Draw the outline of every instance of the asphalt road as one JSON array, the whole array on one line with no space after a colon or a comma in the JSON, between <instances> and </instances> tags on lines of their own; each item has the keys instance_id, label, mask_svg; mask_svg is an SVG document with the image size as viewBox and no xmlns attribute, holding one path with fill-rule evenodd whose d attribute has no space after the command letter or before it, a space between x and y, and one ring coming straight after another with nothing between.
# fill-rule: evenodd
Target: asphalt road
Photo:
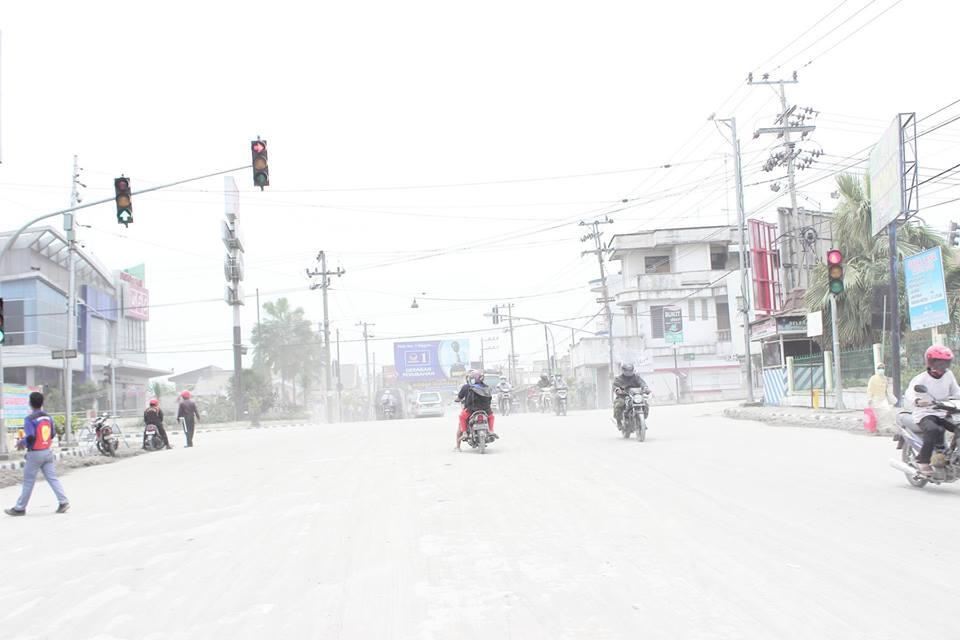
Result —
<instances>
[{"instance_id":1,"label":"asphalt road","mask_svg":"<svg viewBox=\"0 0 960 640\"><path fill-rule=\"evenodd\" d=\"M647 443L623 441L604 412L573 413L567 417L515 415L498 419L499 440L486 455L453 452L453 418L240 431L198 435L196 448L159 452L64 476L72 511L55 516L55 501L46 484L38 483L27 517L0 519L0 638L159 639L195 638L504 639L809 639L960 638L956 615L960 486L912 488L885 461L895 453L890 440L815 429L780 428L719 417L720 405L654 407ZM0 504L11 506L19 488L0 489Z\"/></svg>"}]
</instances>

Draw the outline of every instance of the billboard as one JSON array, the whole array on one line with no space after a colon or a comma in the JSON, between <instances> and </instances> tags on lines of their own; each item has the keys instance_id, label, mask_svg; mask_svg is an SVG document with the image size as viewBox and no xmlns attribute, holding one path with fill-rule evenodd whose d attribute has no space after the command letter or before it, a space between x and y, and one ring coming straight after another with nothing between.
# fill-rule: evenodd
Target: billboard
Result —
<instances>
[{"instance_id":1,"label":"billboard","mask_svg":"<svg viewBox=\"0 0 960 640\"><path fill-rule=\"evenodd\" d=\"M946 296L943 264L940 246L904 258L903 262L906 288L908 300L908 310L911 330L920 330L950 323L948 302Z\"/></svg>"},{"instance_id":2,"label":"billboard","mask_svg":"<svg viewBox=\"0 0 960 640\"><path fill-rule=\"evenodd\" d=\"M394 343L394 359L397 381L415 381L444 380L462 375L470 364L469 339L463 339L442 341L438 340L431 341L401 342Z\"/></svg>"},{"instance_id":3,"label":"billboard","mask_svg":"<svg viewBox=\"0 0 960 640\"><path fill-rule=\"evenodd\" d=\"M683 331L682 310L674 307L665 307L663 310L663 325L664 337L667 344L678 344L683 342Z\"/></svg>"},{"instance_id":4,"label":"billboard","mask_svg":"<svg viewBox=\"0 0 960 640\"><path fill-rule=\"evenodd\" d=\"M32 411L29 406L28 399L31 392L41 390L37 387L30 387L13 384L4 384L3 408L5 419L5 423L8 429L22 428L25 417L29 415Z\"/></svg>"},{"instance_id":5,"label":"billboard","mask_svg":"<svg viewBox=\"0 0 960 640\"><path fill-rule=\"evenodd\" d=\"M873 235L881 233L887 226L901 215L903 204L903 179L902 132L900 116L897 116L889 126L871 152L869 158L870 193L872 224Z\"/></svg>"},{"instance_id":6,"label":"billboard","mask_svg":"<svg viewBox=\"0 0 960 640\"><path fill-rule=\"evenodd\" d=\"M119 275L123 292L123 298L124 316L141 320L149 320L149 292L145 287L143 281L132 274L122 270Z\"/></svg>"}]
</instances>

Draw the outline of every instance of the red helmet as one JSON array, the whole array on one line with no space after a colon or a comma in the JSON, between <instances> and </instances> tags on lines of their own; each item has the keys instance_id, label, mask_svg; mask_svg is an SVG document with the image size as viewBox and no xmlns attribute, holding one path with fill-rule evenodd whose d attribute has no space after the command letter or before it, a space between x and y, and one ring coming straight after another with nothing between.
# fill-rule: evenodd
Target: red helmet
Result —
<instances>
[{"instance_id":1,"label":"red helmet","mask_svg":"<svg viewBox=\"0 0 960 640\"><path fill-rule=\"evenodd\" d=\"M149 404L151 406L157 406L160 404L159 403L158 399L154 398L152 399L150 399Z\"/></svg>"},{"instance_id":2,"label":"red helmet","mask_svg":"<svg viewBox=\"0 0 960 640\"><path fill-rule=\"evenodd\" d=\"M191 394L189 390L185 390L180 393L181 397L185 399L189 399L191 396Z\"/></svg>"},{"instance_id":3,"label":"red helmet","mask_svg":"<svg viewBox=\"0 0 960 640\"><path fill-rule=\"evenodd\" d=\"M954 356L953 352L947 347L939 345L932 345L925 351L925 359L929 367L931 360L943 360L949 363L953 360Z\"/></svg>"}]
</instances>

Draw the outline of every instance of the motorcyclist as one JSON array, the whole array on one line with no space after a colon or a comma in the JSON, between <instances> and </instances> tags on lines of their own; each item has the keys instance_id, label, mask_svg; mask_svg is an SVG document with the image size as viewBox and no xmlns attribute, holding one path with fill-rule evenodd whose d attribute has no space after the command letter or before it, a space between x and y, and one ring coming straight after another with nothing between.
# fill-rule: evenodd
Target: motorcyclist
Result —
<instances>
[{"instance_id":1,"label":"motorcyclist","mask_svg":"<svg viewBox=\"0 0 960 640\"><path fill-rule=\"evenodd\" d=\"M171 449L163 423L163 413L159 406L159 400L154 398L149 401L149 405L144 414L144 423L147 425L154 425L158 432L166 449ZM146 448L146 433L145 431L143 447Z\"/></svg>"},{"instance_id":2,"label":"motorcyclist","mask_svg":"<svg viewBox=\"0 0 960 640\"><path fill-rule=\"evenodd\" d=\"M491 405L491 397L490 389L484 382L484 375L482 371L472 370L468 373L467 381L459 390L457 398L463 405L463 409L459 415L459 422L456 441L456 450L460 452L460 446L467 429L467 423L473 412L480 410L486 412L488 419L488 424L491 437L495 439L498 437L494 433L494 416Z\"/></svg>"},{"instance_id":3,"label":"motorcyclist","mask_svg":"<svg viewBox=\"0 0 960 640\"><path fill-rule=\"evenodd\" d=\"M509 393L512 391L512 387L509 382L505 378L501 378L497 384L495 388L498 393Z\"/></svg>"},{"instance_id":4,"label":"motorcyclist","mask_svg":"<svg viewBox=\"0 0 960 640\"><path fill-rule=\"evenodd\" d=\"M395 409L395 400L392 394L387 391L385 391L380 400L381 407L381 411L386 415L387 409L392 410L391 411Z\"/></svg>"},{"instance_id":5,"label":"motorcyclist","mask_svg":"<svg viewBox=\"0 0 960 640\"><path fill-rule=\"evenodd\" d=\"M537 383L537 386L540 391L546 390L553 386L553 383L547 371L543 371Z\"/></svg>"},{"instance_id":6,"label":"motorcyclist","mask_svg":"<svg viewBox=\"0 0 960 640\"><path fill-rule=\"evenodd\" d=\"M641 377L636 373L634 365L630 363L621 364L620 375L615 378L613 382L613 389L615 394L614 413L618 428L622 429L622 422L625 405L625 396L628 389L635 388L639 388L646 392L649 388ZM644 412L644 418L647 418L649 413L649 407L645 407Z\"/></svg>"},{"instance_id":7,"label":"motorcyclist","mask_svg":"<svg viewBox=\"0 0 960 640\"><path fill-rule=\"evenodd\" d=\"M931 345L925 353L927 369L911 380L907 390L907 406L912 408L912 417L921 430L923 443L916 459L918 471L929 476L934 470L931 464L931 458L936 446L944 444L945 429L955 433L956 425L947 418L947 413L932 406L935 402L953 399L960 399L960 386L950 368L954 355L949 348L939 345ZM914 390L917 385L922 385L927 388L927 393L919 393Z\"/></svg>"}]
</instances>

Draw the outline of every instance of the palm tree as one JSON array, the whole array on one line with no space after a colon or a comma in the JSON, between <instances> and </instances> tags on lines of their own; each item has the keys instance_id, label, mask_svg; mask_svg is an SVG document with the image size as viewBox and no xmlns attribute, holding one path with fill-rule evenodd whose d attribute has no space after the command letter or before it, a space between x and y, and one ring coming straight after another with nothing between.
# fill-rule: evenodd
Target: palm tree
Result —
<instances>
[{"instance_id":1,"label":"palm tree","mask_svg":"<svg viewBox=\"0 0 960 640\"><path fill-rule=\"evenodd\" d=\"M265 302L262 306L267 315L261 325L253 328L252 339L255 349L254 359L255 367L269 369L280 375L282 387L282 399L286 401L287 383L288 379L295 384L298 376L303 380L304 372L310 368L312 359L310 354L316 341L309 321L301 307L291 310L287 298L281 298L274 302ZM293 402L296 403L296 389L293 388Z\"/></svg>"},{"instance_id":2,"label":"palm tree","mask_svg":"<svg viewBox=\"0 0 960 640\"><path fill-rule=\"evenodd\" d=\"M858 177L843 173L837 179L840 197L832 222L833 245L844 254L844 291L838 299L839 338L841 346L848 349L864 349L877 342L882 336L871 328L871 309L874 286L886 286L889 282L889 241L885 233L875 237L872 232L869 190L869 180L862 184ZM960 318L960 269L955 265L954 252L940 237L915 218L899 226L897 234L897 250L899 259L929 248L940 246L943 253L945 274L952 324L956 324ZM826 265L818 263L804 298L805 305L812 310L820 310L829 304L828 277ZM910 329L905 296L901 293L899 301L902 332ZM903 269L898 269L901 291L903 291Z\"/></svg>"}]
</instances>

